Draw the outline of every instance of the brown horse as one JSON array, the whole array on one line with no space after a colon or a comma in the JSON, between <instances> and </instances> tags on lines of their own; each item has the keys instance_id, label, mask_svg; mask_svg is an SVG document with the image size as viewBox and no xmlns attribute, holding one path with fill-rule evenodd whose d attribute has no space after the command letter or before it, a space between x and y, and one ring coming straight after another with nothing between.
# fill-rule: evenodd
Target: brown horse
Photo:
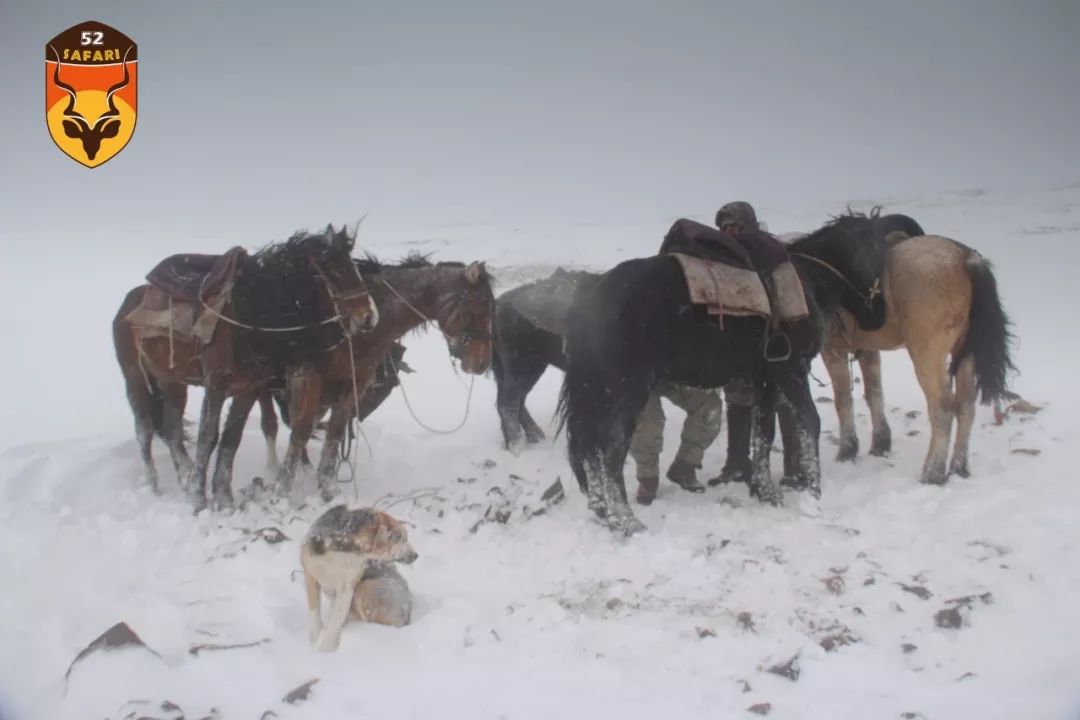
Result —
<instances>
[{"instance_id":1,"label":"brown horse","mask_svg":"<svg viewBox=\"0 0 1080 720\"><path fill-rule=\"evenodd\" d=\"M372 383L378 369L392 351L397 340L410 331L434 321L446 338L451 356L459 360L465 373L484 374L491 365L494 298L491 279L482 261L465 264L446 262L433 265L421 256L411 256L399 266L382 265L373 259L355 261L380 311L379 325L361 341L346 342L319 357L290 367L284 378L290 430L289 446L276 478L279 491L290 492L297 468L318 418L329 408L331 414L326 424L323 448L317 470L317 481L321 496L328 502L336 492L337 449L349 420L356 415L355 397L362 397ZM220 474L225 482L231 479L232 464L250 409L265 392L260 389L235 397L227 417L214 481ZM274 411L270 402L261 406L265 418ZM274 440L266 431L272 425L264 420L263 429L269 445Z\"/></svg>"},{"instance_id":2,"label":"brown horse","mask_svg":"<svg viewBox=\"0 0 1080 720\"><path fill-rule=\"evenodd\" d=\"M167 442L178 475L197 511L206 506L206 477L209 460L217 441L222 406L227 396L244 396L265 387L288 363L303 362L346 337L376 328L379 312L351 258L355 237L329 226L323 234L298 233L285 242L271 245L250 256L237 248L226 255L235 258L235 272L224 274L223 290L211 301L208 289L221 264L218 257L197 256L214 262L214 271L208 275L191 272L193 256L172 256L157 267L147 278L172 278L165 291L153 285L138 286L128 293L113 321L114 346L135 420L137 438L148 484L157 491L158 477L151 455L151 440L156 431ZM184 447L183 415L188 385L205 387L194 463ZM213 485L215 507L231 503L229 488L216 472ZM149 313L143 299L148 298L168 310ZM149 319L166 312L165 330ZM191 328L209 322L211 331L199 333ZM194 285L194 303L184 284Z\"/></svg>"},{"instance_id":3,"label":"brown horse","mask_svg":"<svg viewBox=\"0 0 1080 720\"><path fill-rule=\"evenodd\" d=\"M905 347L911 357L918 381L925 395L932 434L921 477L924 483L943 484L952 472L964 478L969 475L968 449L978 393L984 405L1006 397L1006 376L1014 367L1010 357L1011 323L1002 306L990 262L973 249L951 239L934 235L910 236L903 232L893 232L887 237L888 251L882 287L887 309L885 326L873 332L861 330L847 311L841 309L821 355L832 381L841 434L838 461L854 460L859 450L855 431L849 358L853 352L860 363L873 427L870 455L884 455L891 450L891 432L885 414L880 365L880 351ZM946 470L953 417L957 419L956 439L951 463Z\"/></svg>"}]
</instances>

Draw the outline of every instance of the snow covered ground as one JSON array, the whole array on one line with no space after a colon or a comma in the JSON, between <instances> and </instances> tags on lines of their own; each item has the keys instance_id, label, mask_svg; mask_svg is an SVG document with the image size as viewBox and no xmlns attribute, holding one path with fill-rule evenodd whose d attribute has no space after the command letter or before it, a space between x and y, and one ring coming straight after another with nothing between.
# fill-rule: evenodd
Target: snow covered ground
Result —
<instances>
[{"instance_id":1,"label":"snow covered ground","mask_svg":"<svg viewBox=\"0 0 1080 720\"><path fill-rule=\"evenodd\" d=\"M1069 446L1078 436L1073 352L1080 349L1070 289L1080 255L1080 186L1029 193L961 192L928 199L877 199L890 211L910 213L930 232L954 236L990 257L1018 336L1014 390L1045 409L993 426L989 409L980 405L972 443L972 476L937 489L916 482L929 437L923 399L903 351L884 359L885 391L895 438L893 455L839 466L832 460L836 415L823 403L823 514L814 518L750 502L744 488L723 488L692 496L665 482L653 507L636 509L649 531L627 542L591 522L558 440L514 457L501 449L491 377L476 378L467 424L456 434L436 435L419 428L396 391L364 427L374 452L359 448L359 504L381 502L408 524L420 560L402 570L417 598L412 625L401 629L349 624L338 653L321 655L309 647L297 542L323 507L316 504L294 511L249 508L231 516L191 515L160 442L155 445L165 493L157 498L141 486L131 421L109 340L108 323L123 295L163 253L135 241L121 253L90 237L54 272L27 229L7 230L1 290L4 306L60 308L57 291L80 300L51 319L62 335L41 335L41 311L9 326L0 365L8 382L0 459L0 715L4 720L125 717L342 718L752 717L751 706L773 718L1080 718L1080 488ZM365 246L389 261L417 248L448 260L488 259L503 291L567 262L597 269L654 251L672 217L632 228L602 223L533 226L496 221L390 229L373 216L360 233ZM453 373L440 335L408 336L406 392L419 418L436 428L456 425L466 408L470 378ZM125 622L153 651L93 655L64 677L76 653L117 622ZM774 232L811 229L845 206L840 198L831 206L758 209ZM264 444L254 417L237 460L237 485L264 473ZM550 369L529 399L540 422L552 416L561 376ZM515 510L506 524L480 523L497 486ZM177 236L169 251L220 251L233 241ZM566 499L538 517L528 515L556 478L566 487ZM665 464L677 444L682 414L669 405ZM724 436L707 454L705 474L718 470L724 459ZM307 700L285 703L286 693L316 678ZM953 608L962 625L939 628L935 616ZM860 433L866 448L870 421L860 406ZM264 528L279 529L288 539L269 543ZM187 416L194 420L201 394L193 393Z\"/></svg>"}]
</instances>

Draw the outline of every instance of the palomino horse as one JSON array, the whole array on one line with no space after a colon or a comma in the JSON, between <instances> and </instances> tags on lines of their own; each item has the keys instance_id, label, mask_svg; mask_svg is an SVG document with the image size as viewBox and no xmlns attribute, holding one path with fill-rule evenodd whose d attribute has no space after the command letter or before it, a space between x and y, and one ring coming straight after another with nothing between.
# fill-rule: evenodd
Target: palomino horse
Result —
<instances>
[{"instance_id":1,"label":"palomino horse","mask_svg":"<svg viewBox=\"0 0 1080 720\"><path fill-rule=\"evenodd\" d=\"M1011 323L1002 306L990 262L973 249L946 237L896 232L887 237L888 250L882 288L887 309L886 325L875 331L860 329L842 309L821 354L832 382L841 435L837 461L855 460L859 444L855 429L849 356L854 353L860 364L873 427L870 455L884 455L891 450L891 432L885 413L880 364L880 350L908 349L918 381L925 394L932 435L920 478L924 483L943 484L951 474L969 476L969 442L979 393L983 404L999 401L1006 395L1006 376L1013 367L1010 355ZM946 471L953 417L958 421L952 460Z\"/></svg>"},{"instance_id":2,"label":"palomino horse","mask_svg":"<svg viewBox=\"0 0 1080 720\"><path fill-rule=\"evenodd\" d=\"M434 321L446 338L451 355L459 360L465 373L482 374L490 367L494 301L491 280L482 261L468 264L444 262L433 265L421 256L412 256L399 266L382 265L373 259L355 261L380 311L379 325L360 342L345 342L318 358L288 369L284 393L291 430L288 449L278 474L277 484L288 493L316 422L329 406L330 412L316 479L322 498L328 501L336 494L337 449L350 418L356 416L356 397L363 397L380 367L403 334ZM250 409L263 392L259 390L235 397L227 418L218 460L223 479L231 479L232 463Z\"/></svg>"},{"instance_id":3,"label":"palomino horse","mask_svg":"<svg viewBox=\"0 0 1080 720\"><path fill-rule=\"evenodd\" d=\"M884 303L875 298L884 264L884 240L856 218L841 218L788 247L810 314L789 328L788 352L766 358L769 320L760 316L723 316L720 323L704 307L693 303L680 259L666 254L621 262L588 289L578 290L569 319L566 371L559 404L561 422L567 429L569 462L592 511L614 530L628 535L644 528L628 505L622 469L637 419L654 385L660 380L700 387L719 387L736 378L750 379L753 392L753 471L750 478L752 492L763 501L779 503L781 494L769 474L769 455L775 430L775 403L778 390L791 406L797 419L801 456L800 468L812 491L819 492L820 468L818 458L819 418L808 384L809 362L820 350L825 324L837 307L844 305L866 327L880 327L884 319Z\"/></svg>"},{"instance_id":4,"label":"palomino horse","mask_svg":"<svg viewBox=\"0 0 1080 720\"><path fill-rule=\"evenodd\" d=\"M244 395L263 388L287 363L296 363L321 354L326 346L357 333L371 331L378 323L378 312L351 257L355 237L329 226L324 234L297 233L286 242L271 245L250 256L238 249L227 254L236 260L235 272L228 273L222 292L211 302L204 293L212 275L187 274L188 289L169 286L168 293L146 284L129 291L113 321L114 346L135 418L136 434L147 480L156 491L158 478L151 454L151 442L155 431L166 441L182 483L197 511L206 506L207 467L218 438L221 409L226 397ZM187 385L203 386L205 391L194 463L184 447L182 424ZM167 303L167 332L133 319L147 295ZM183 275L177 268L192 267L191 256L173 256L148 276L152 278L164 267L166 278ZM212 485L215 506L229 506L232 497L218 472ZM215 323L209 337L185 332L208 318ZM202 318L182 327L179 318Z\"/></svg>"}]
</instances>

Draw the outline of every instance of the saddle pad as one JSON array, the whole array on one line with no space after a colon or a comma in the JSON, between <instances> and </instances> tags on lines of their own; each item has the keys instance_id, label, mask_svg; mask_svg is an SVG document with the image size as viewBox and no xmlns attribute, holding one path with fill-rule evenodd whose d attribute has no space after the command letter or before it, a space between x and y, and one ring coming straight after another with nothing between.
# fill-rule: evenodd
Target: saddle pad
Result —
<instances>
[{"instance_id":1,"label":"saddle pad","mask_svg":"<svg viewBox=\"0 0 1080 720\"><path fill-rule=\"evenodd\" d=\"M804 319L810 316L809 309L807 305L805 291L797 271L792 262L788 261L782 263L772 272L771 277L775 295L774 300L775 306L774 311L781 321L790 322Z\"/></svg>"},{"instance_id":2,"label":"saddle pad","mask_svg":"<svg viewBox=\"0 0 1080 720\"><path fill-rule=\"evenodd\" d=\"M739 316L756 315L767 317L775 314L780 321L789 322L809 317L809 313L802 284L796 270L790 261L782 263L771 273L774 295L775 308L772 306L764 285L756 272L677 253L672 253L683 269L691 300L695 304L704 305L710 314Z\"/></svg>"},{"instance_id":3,"label":"saddle pad","mask_svg":"<svg viewBox=\"0 0 1080 720\"><path fill-rule=\"evenodd\" d=\"M711 315L758 315L766 317L771 314L768 297L758 274L752 270L738 268L728 264L706 260L679 253L672 253L682 267L692 303L703 305Z\"/></svg>"},{"instance_id":4,"label":"saddle pad","mask_svg":"<svg viewBox=\"0 0 1080 720\"><path fill-rule=\"evenodd\" d=\"M197 305L193 303L178 301L162 290L151 286L147 290L140 304L125 317L139 332L139 336L145 338L174 336L190 341L194 340L204 345L210 344L219 320L213 312L206 310L199 314ZM208 303L214 310L221 311L228 298L228 294L219 294Z\"/></svg>"}]
</instances>

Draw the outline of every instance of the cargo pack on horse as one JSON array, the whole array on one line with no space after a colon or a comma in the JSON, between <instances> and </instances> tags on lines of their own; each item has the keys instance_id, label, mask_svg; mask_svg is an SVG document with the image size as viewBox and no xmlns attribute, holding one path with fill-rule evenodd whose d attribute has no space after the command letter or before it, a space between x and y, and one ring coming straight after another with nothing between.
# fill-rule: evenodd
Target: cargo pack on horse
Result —
<instances>
[{"instance_id":1,"label":"cargo pack on horse","mask_svg":"<svg viewBox=\"0 0 1080 720\"><path fill-rule=\"evenodd\" d=\"M137 438L147 480L156 490L158 477L151 455L151 439L156 432L166 441L182 483L197 510L206 506L207 466L218 439L221 409L226 397L259 391L287 366L318 356L354 334L372 330L378 322L378 310L351 258L355 237L329 226L323 234L297 233L284 243L272 244L252 255L237 246L222 256L180 254L165 259L147 275L148 283L128 292L113 322L114 346L135 420ZM188 385L205 387L194 463L184 448L183 415ZM213 486L215 505L224 506L232 503L228 485L216 471Z\"/></svg>"},{"instance_id":2,"label":"cargo pack on horse","mask_svg":"<svg viewBox=\"0 0 1080 720\"><path fill-rule=\"evenodd\" d=\"M810 360L820 351L826 321L839 305L847 308L865 327L880 327L884 321L884 303L876 296L884 263L884 240L861 226L853 229L843 217L786 248L770 236L760 247L740 243L716 230L684 221L675 223L660 256L624 261L605 274L594 286L576 295L567 338L567 367L560 400L560 415L567 432L570 463L591 509L613 529L629 534L644 528L628 505L622 469L636 420L654 385L660 380L700 387L721 387L734 378L748 378L754 393L751 492L764 501L779 503L780 493L769 474L769 457L775 425L774 410L777 392L791 405L797 420L801 471L813 491L821 480L818 458L819 420L807 379ZM699 257L721 258L728 255L725 263L700 264Z\"/></svg>"},{"instance_id":3,"label":"cargo pack on horse","mask_svg":"<svg viewBox=\"0 0 1080 720\"><path fill-rule=\"evenodd\" d=\"M356 397L363 398L381 364L385 362L396 342L409 331L434 322L446 338L451 356L459 360L465 373L483 374L491 364L491 326L494 313L494 299L490 277L483 263L442 262L434 265L416 255L399 266L383 265L373 259L355 261L381 316L377 327L360 341L344 342L313 359L291 366L285 375L285 394L291 431L288 449L280 467L277 481L283 491L289 491L297 469L318 418L329 408L331 414L326 424L323 449L317 468L317 481L321 496L328 500L335 496L338 447L350 418L356 416ZM232 463L249 411L262 393L261 389L234 398L226 422L219 457L223 479L231 479Z\"/></svg>"}]
</instances>

